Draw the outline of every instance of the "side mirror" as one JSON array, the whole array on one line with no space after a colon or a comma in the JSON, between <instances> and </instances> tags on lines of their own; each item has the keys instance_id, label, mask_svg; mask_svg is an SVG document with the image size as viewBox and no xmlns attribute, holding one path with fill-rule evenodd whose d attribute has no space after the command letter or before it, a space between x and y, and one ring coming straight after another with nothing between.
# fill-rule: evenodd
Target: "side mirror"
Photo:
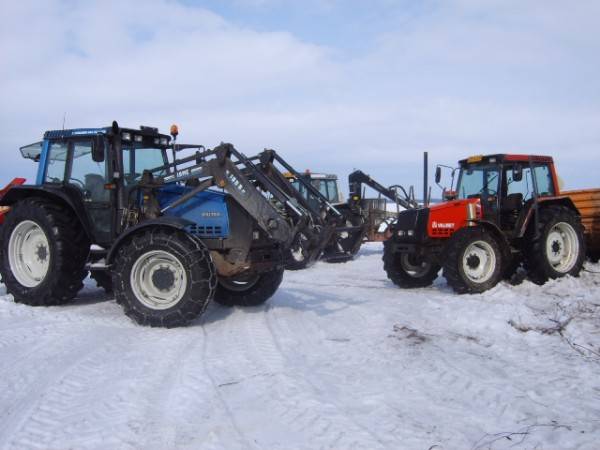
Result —
<instances>
[{"instance_id":1,"label":"side mirror","mask_svg":"<svg viewBox=\"0 0 600 450\"><path fill-rule=\"evenodd\" d=\"M440 183L441 179L441 167L439 166L436 167L435 176L435 183L438 184Z\"/></svg>"},{"instance_id":2,"label":"side mirror","mask_svg":"<svg viewBox=\"0 0 600 450\"><path fill-rule=\"evenodd\" d=\"M99 163L105 161L105 141L104 136L100 135L96 135L93 139L92 144L92 157L93 161Z\"/></svg>"},{"instance_id":3,"label":"side mirror","mask_svg":"<svg viewBox=\"0 0 600 450\"><path fill-rule=\"evenodd\" d=\"M513 167L512 174L513 181L519 182L522 181L523 177L523 169L521 165L518 165Z\"/></svg>"}]
</instances>

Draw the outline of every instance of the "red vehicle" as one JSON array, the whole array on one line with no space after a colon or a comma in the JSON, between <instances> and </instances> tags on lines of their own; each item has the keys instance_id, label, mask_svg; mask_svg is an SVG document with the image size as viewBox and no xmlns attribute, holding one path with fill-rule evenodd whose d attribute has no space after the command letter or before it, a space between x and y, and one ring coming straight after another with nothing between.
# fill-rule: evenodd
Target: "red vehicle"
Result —
<instances>
[{"instance_id":1,"label":"red vehicle","mask_svg":"<svg viewBox=\"0 0 600 450\"><path fill-rule=\"evenodd\" d=\"M26 179L22 178L14 178L6 187L0 190L0 200L6 193L6 192L14 186L23 185L26 181ZM0 226L2 223L3 225L5 213L10 210L10 208L6 206L0 206Z\"/></svg>"},{"instance_id":2,"label":"red vehicle","mask_svg":"<svg viewBox=\"0 0 600 450\"><path fill-rule=\"evenodd\" d=\"M403 288L430 286L441 268L448 283L457 293L471 293L482 292L493 287L504 277L511 278L522 264L533 282L541 284L549 279L579 274L585 258L585 241L580 215L571 198L560 193L553 158L546 156L496 154L472 157L460 161L456 190L445 192L445 202L429 207L402 211L391 228L393 236L384 243L384 267L388 276L394 283ZM437 166L436 183L441 179L441 167Z\"/></svg>"}]
</instances>

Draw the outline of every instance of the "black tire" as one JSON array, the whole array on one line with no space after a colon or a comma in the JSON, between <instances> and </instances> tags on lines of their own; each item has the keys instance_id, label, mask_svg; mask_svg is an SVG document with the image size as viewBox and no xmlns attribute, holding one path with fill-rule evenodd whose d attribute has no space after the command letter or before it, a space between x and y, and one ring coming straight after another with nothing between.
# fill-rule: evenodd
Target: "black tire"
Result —
<instances>
[{"instance_id":1,"label":"black tire","mask_svg":"<svg viewBox=\"0 0 600 450\"><path fill-rule=\"evenodd\" d=\"M567 275L578 276L583 266L585 259L585 244L583 227L579 217L575 212L563 206L553 205L540 209L539 214L539 226L537 236L533 231L534 224L533 219L527 238L529 244L525 250L525 265L529 278L536 284L543 284L550 279L556 279ZM547 251L547 243L549 239L553 239L554 233L560 226L573 231L572 239L577 242L577 250L573 249L572 261L563 268L553 265ZM565 242L558 238L549 245L556 246L558 254L565 249Z\"/></svg>"},{"instance_id":2,"label":"black tire","mask_svg":"<svg viewBox=\"0 0 600 450\"><path fill-rule=\"evenodd\" d=\"M71 209L63 205L39 198L29 198L16 203L7 214L2 229L2 261L1 268L2 278L8 293L13 295L15 302L35 306L61 305L73 300L82 287L87 274L85 267L91 244L79 221ZM19 282L15 276L11 267L9 252L11 237L17 226L22 226L26 222L31 222L41 229L47 239L48 247L40 245L39 250L44 254L36 254L36 258L49 261L46 273L39 284L29 287Z\"/></svg>"},{"instance_id":3,"label":"black tire","mask_svg":"<svg viewBox=\"0 0 600 450\"><path fill-rule=\"evenodd\" d=\"M402 288L421 288L430 286L437 277L440 269L439 265L429 262L415 260L411 255L404 253L393 252L393 242L389 240L384 242L384 251L383 255L384 269L388 277L393 283Z\"/></svg>"},{"instance_id":4,"label":"black tire","mask_svg":"<svg viewBox=\"0 0 600 450\"><path fill-rule=\"evenodd\" d=\"M283 277L284 269L276 269L271 271L251 276L241 277L234 277L229 279L221 278L220 277L215 296L215 301L220 304L228 307L239 306L249 307L261 305L274 295L282 281Z\"/></svg>"},{"instance_id":5,"label":"black tire","mask_svg":"<svg viewBox=\"0 0 600 450\"><path fill-rule=\"evenodd\" d=\"M488 290L495 286L502 279L505 264L499 244L493 235L484 228L476 226L463 228L454 233L446 245L443 260L443 275L454 291L460 294L473 293L480 293ZM484 273L478 280L475 271L481 267L483 255L488 255L489 266L487 271L484 259L483 266Z\"/></svg>"},{"instance_id":6,"label":"black tire","mask_svg":"<svg viewBox=\"0 0 600 450\"><path fill-rule=\"evenodd\" d=\"M140 230L118 249L112 277L114 291L117 302L123 307L125 314L141 325L170 328L187 325L190 321L202 314L214 295L217 281L215 268L208 250L201 241L182 231L158 227L150 230ZM174 300L156 300L156 295L177 287L179 282L179 289L173 294Z\"/></svg>"},{"instance_id":7,"label":"black tire","mask_svg":"<svg viewBox=\"0 0 600 450\"><path fill-rule=\"evenodd\" d=\"M108 294L112 294L113 292L112 277L110 272L102 270L92 270L90 273L90 278L96 281L97 288L102 288Z\"/></svg>"}]
</instances>

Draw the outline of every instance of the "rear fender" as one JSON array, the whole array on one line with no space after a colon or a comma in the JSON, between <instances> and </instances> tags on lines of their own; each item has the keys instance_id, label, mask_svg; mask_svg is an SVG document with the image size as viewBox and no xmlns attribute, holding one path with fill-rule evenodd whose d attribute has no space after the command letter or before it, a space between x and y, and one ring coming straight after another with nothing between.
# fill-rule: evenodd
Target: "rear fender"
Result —
<instances>
[{"instance_id":1,"label":"rear fender","mask_svg":"<svg viewBox=\"0 0 600 450\"><path fill-rule=\"evenodd\" d=\"M78 218L89 239L93 242L93 237L90 232L91 228L89 221L85 213L85 208L80 198L74 193L69 193L69 189L63 186L55 188L45 185L40 186L28 185L15 185L9 188L0 199L0 206L11 206L22 200L33 197L46 199L49 201L60 203L70 208Z\"/></svg>"},{"instance_id":2,"label":"rear fender","mask_svg":"<svg viewBox=\"0 0 600 450\"><path fill-rule=\"evenodd\" d=\"M535 203L532 202L522 211L515 227L515 237L521 238L525 235L535 216ZM554 205L559 205L570 209L580 216L580 214L571 198L567 196L562 196L558 197L542 197L538 198L538 208L543 208Z\"/></svg>"}]
</instances>

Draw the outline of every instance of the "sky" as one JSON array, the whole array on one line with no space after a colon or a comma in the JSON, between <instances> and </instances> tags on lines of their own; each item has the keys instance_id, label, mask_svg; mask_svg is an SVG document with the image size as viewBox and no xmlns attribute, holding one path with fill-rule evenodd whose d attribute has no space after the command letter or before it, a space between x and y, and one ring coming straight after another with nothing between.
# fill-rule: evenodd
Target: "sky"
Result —
<instances>
[{"instance_id":1,"label":"sky","mask_svg":"<svg viewBox=\"0 0 600 450\"><path fill-rule=\"evenodd\" d=\"M600 187L600 37L598 1L516 0L303 0L148 0L142 1L0 0L2 20L0 39L0 185L19 175L33 180L36 164L20 157L19 147L39 140L46 129L66 128L107 126L114 120L127 127L155 126L166 132L173 122L180 126L179 141L214 147L224 140L249 156L265 148L275 148L298 169L338 174L347 193L346 175L358 167L385 185L401 184L422 190L422 153L428 151L432 174L435 164L454 165L458 159L474 154L507 153L547 154L554 157L565 188Z\"/></svg>"}]
</instances>

